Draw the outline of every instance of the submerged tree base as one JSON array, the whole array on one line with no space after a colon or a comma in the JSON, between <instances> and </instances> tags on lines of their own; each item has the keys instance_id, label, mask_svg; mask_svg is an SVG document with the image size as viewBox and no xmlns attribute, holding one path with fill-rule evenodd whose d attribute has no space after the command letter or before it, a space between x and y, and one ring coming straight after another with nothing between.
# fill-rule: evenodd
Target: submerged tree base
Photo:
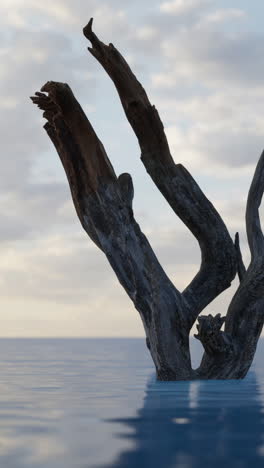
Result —
<instances>
[{"instance_id":1,"label":"submerged tree base","mask_svg":"<svg viewBox=\"0 0 264 468\"><path fill-rule=\"evenodd\" d=\"M100 63L114 83L126 116L136 135L141 149L141 159L148 173L171 207L195 236L200 246L202 260L200 270L184 291L180 293L166 275L134 217L132 205L134 190L131 176L125 173L117 177L101 142L68 85L51 81L45 84L31 99L42 110L47 121L44 127L57 151L67 176L74 204L82 226L93 241L105 254L118 279L139 312L146 334L146 343L155 365L158 379L164 381L206 379L239 379L244 378L253 360L264 319L264 240L260 225L259 210L264 188L264 152L260 157L249 192L246 211L246 227L251 256L251 262L247 270L244 266L239 246L238 233L234 243L221 217L187 170L180 164L175 164L170 152L163 126L156 108L151 104L145 91L118 50L112 44L104 45L92 30L92 18L82 32L93 46L87 49ZM237 273L240 279L240 284L232 300L225 317L200 316L201 311L229 286ZM198 317L197 337L205 348L200 368L192 370L189 345L189 332Z\"/></svg>"}]
</instances>

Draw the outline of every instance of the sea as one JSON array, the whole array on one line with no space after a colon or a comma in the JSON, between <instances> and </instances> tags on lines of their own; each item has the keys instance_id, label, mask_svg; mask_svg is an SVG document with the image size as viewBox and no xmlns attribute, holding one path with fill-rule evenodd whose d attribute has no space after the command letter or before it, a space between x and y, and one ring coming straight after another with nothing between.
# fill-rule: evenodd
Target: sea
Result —
<instances>
[{"instance_id":1,"label":"sea","mask_svg":"<svg viewBox=\"0 0 264 468\"><path fill-rule=\"evenodd\" d=\"M253 366L244 380L234 381L157 382L152 362L144 340L127 338L117 339L0 339L0 468L176 468L256 468L264 466L264 339L260 340ZM191 344L194 366L198 365L201 354L199 343L191 339Z\"/></svg>"}]
</instances>

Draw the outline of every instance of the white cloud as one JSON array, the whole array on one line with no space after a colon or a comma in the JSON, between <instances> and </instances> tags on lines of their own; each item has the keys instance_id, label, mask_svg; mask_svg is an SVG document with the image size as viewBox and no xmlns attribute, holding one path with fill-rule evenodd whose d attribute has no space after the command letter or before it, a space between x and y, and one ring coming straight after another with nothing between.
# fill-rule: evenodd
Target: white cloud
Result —
<instances>
[{"instance_id":1,"label":"white cloud","mask_svg":"<svg viewBox=\"0 0 264 468\"><path fill-rule=\"evenodd\" d=\"M180 160L185 163L191 163L193 167L196 167L209 173L214 171L216 166L224 168L224 174L226 174L225 168L233 168L238 170L243 166L251 166L256 164L261 153L263 145L263 135L254 129L240 128L232 128L224 124L220 125L207 123L207 125L198 124L192 127L187 131L185 130L181 131L176 127L168 127L167 133L171 148L176 160Z\"/></svg>"},{"instance_id":2,"label":"white cloud","mask_svg":"<svg viewBox=\"0 0 264 468\"><path fill-rule=\"evenodd\" d=\"M201 20L202 21L215 24L216 23L220 23L229 20L240 19L245 18L246 14L244 10L232 8L224 9L225 8L217 10L216 10L204 16Z\"/></svg>"},{"instance_id":3,"label":"white cloud","mask_svg":"<svg viewBox=\"0 0 264 468\"><path fill-rule=\"evenodd\" d=\"M140 27L136 32L136 36L138 39L147 40L152 40L156 38L158 34L158 32L156 28L148 26L142 26L144 27Z\"/></svg>"},{"instance_id":4,"label":"white cloud","mask_svg":"<svg viewBox=\"0 0 264 468\"><path fill-rule=\"evenodd\" d=\"M162 46L164 54L174 73L176 78L183 80L195 81L201 81L208 86L213 87L225 85L244 87L256 85L262 87L262 83L261 76L264 70L264 60L261 51L261 37L255 33L251 35L243 33L238 34L221 32L210 29L193 27L193 28L176 32L175 37L164 40Z\"/></svg>"},{"instance_id":5,"label":"white cloud","mask_svg":"<svg viewBox=\"0 0 264 468\"><path fill-rule=\"evenodd\" d=\"M170 39L164 38L162 49L164 53L162 70L151 75L152 100L160 111L171 144L172 150L183 163L190 162L196 167L200 166L204 169L217 167L226 176L226 168L235 168L243 170L247 166L255 165L264 145L263 130L263 115L264 89L261 77L264 71L264 62L260 52L260 38L257 34L231 33L217 30L213 31L204 24L203 28L192 25L187 29L176 30Z\"/></svg>"},{"instance_id":6,"label":"white cloud","mask_svg":"<svg viewBox=\"0 0 264 468\"><path fill-rule=\"evenodd\" d=\"M200 9L201 7L210 3L210 0L173 0L167 2L161 3L160 8L161 11L165 13L179 15L187 13L194 10L195 9Z\"/></svg>"}]
</instances>

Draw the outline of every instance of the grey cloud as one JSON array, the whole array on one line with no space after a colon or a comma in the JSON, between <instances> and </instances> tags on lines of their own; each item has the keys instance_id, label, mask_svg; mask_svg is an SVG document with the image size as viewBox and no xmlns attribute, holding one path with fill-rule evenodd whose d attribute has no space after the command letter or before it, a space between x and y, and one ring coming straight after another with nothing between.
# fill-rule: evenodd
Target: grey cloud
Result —
<instances>
[{"instance_id":1,"label":"grey cloud","mask_svg":"<svg viewBox=\"0 0 264 468\"><path fill-rule=\"evenodd\" d=\"M117 0L107 0L98 2L97 0L75 0L74 2L71 0L47 0L41 3L37 0L17 0L17 16L21 19L21 23L25 22L29 29L36 29L32 24L33 20L45 30L47 35L52 31L56 31L68 37L78 34L85 44L87 41L83 38L82 29L87 23L92 16L95 20L97 32L101 34L110 34L115 37L120 37L121 33L126 35L129 26L126 22L126 13L131 5ZM18 27L18 29L25 29L25 27ZM6 7L2 7L4 11Z\"/></svg>"},{"instance_id":2,"label":"grey cloud","mask_svg":"<svg viewBox=\"0 0 264 468\"><path fill-rule=\"evenodd\" d=\"M186 1L180 0L165 0L160 3L160 10L163 12L170 14L181 15L189 12L189 13L197 9L201 10L205 5L206 7L212 3L212 0L184 0Z\"/></svg>"},{"instance_id":3,"label":"grey cloud","mask_svg":"<svg viewBox=\"0 0 264 468\"><path fill-rule=\"evenodd\" d=\"M22 239L32 239L37 236L41 237L45 234L53 232L59 232L67 230L81 229L71 201L68 185L56 182L47 184L28 184L14 191L9 192L2 196L0 207L1 228L0 229L0 242L13 242Z\"/></svg>"},{"instance_id":4,"label":"grey cloud","mask_svg":"<svg viewBox=\"0 0 264 468\"><path fill-rule=\"evenodd\" d=\"M44 123L39 112L29 100L29 96L39 89L45 81L52 79L60 81L68 81L80 96L84 87L89 100L93 102L95 81L94 74L88 67L86 62L72 52L68 39L60 35L51 33L47 36L43 31L38 33L24 32L18 31L14 36L12 46L8 47L4 54L5 60L0 88L0 92L3 97L0 107L1 111L0 124L0 133L3 165L0 176L0 190L15 189L28 183L32 166L40 153L47 150L51 147L49 141L41 127ZM7 105L10 100L11 106Z\"/></svg>"},{"instance_id":5,"label":"grey cloud","mask_svg":"<svg viewBox=\"0 0 264 468\"><path fill-rule=\"evenodd\" d=\"M177 63L177 67L174 68L175 78L192 80L194 79L204 81L210 86L220 86L224 84L231 86L244 87L257 85L262 86L262 81L261 77L264 71L264 61L261 46L263 35L252 33L238 33L234 35L217 31L193 28L193 29L179 33L174 39L164 44L165 49L168 59Z\"/></svg>"},{"instance_id":6,"label":"grey cloud","mask_svg":"<svg viewBox=\"0 0 264 468\"><path fill-rule=\"evenodd\" d=\"M34 298L67 303L86 304L94 302L111 289L115 277L102 253L91 244L84 233L83 236L76 236L72 241L70 236L49 238L49 242L45 241L33 242L29 251L24 244L20 250L17 246L17 264L2 269L1 296L14 296L28 298Z\"/></svg>"},{"instance_id":7,"label":"grey cloud","mask_svg":"<svg viewBox=\"0 0 264 468\"><path fill-rule=\"evenodd\" d=\"M27 220L19 220L15 217L12 217L1 213L0 241L1 243L8 242L12 242L27 237L29 229Z\"/></svg>"},{"instance_id":8,"label":"grey cloud","mask_svg":"<svg viewBox=\"0 0 264 468\"><path fill-rule=\"evenodd\" d=\"M50 1L41 4L36 0L21 1L17 0L15 19L5 14L10 12L10 8L4 4L0 6L0 11L10 22L8 34L3 24L2 59L0 90L2 98L0 104L1 116L0 127L3 163L0 178L0 191L12 190L16 191L30 182L32 170L35 166L40 154L53 148L41 127L44 123L38 110L32 106L28 98L48 80L68 82L78 98L84 105L89 107L94 103L99 80L98 73L103 77L102 71L96 62L89 54L86 49L88 44L81 31L82 27L94 12L98 18L98 26L99 32L109 34L109 39L113 39L112 34L124 37L128 30L125 16L111 4L104 2L99 5L96 1L83 2L59 1L55 3ZM111 14L113 18L109 21Z\"/></svg>"},{"instance_id":9,"label":"grey cloud","mask_svg":"<svg viewBox=\"0 0 264 468\"><path fill-rule=\"evenodd\" d=\"M251 129L243 128L236 130L226 127L215 130L209 127L206 131L199 132L199 130L192 132L193 134L192 143L195 151L197 151L209 161L213 156L213 160L230 167L239 167L247 165L256 165L264 144L264 136L262 132L258 132Z\"/></svg>"},{"instance_id":10,"label":"grey cloud","mask_svg":"<svg viewBox=\"0 0 264 468\"><path fill-rule=\"evenodd\" d=\"M255 167L262 151L264 143L264 135L260 128L250 128L250 113L248 119L249 121L248 126L237 123L234 118L234 128L227 122L222 122L218 126L214 121L214 117L212 113L211 119L201 124L197 124L185 129L181 129L181 124L168 128L167 133L172 153L175 161L179 161L188 167L193 169L198 174L209 174L214 178L222 176L222 180L228 176L228 169L231 169L234 178L239 178L245 171Z\"/></svg>"}]
</instances>

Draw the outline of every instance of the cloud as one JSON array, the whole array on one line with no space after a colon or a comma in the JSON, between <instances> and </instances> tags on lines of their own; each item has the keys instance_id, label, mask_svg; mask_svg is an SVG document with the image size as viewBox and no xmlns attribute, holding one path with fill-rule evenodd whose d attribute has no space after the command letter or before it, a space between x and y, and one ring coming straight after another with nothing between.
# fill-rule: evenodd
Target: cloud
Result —
<instances>
[{"instance_id":1,"label":"cloud","mask_svg":"<svg viewBox=\"0 0 264 468\"><path fill-rule=\"evenodd\" d=\"M55 33L47 35L43 32L26 32L16 31L13 35L11 42L2 50L2 57L4 61L0 87L0 92L4 99L0 103L1 116L0 121L1 149L5 163L2 167L0 178L0 191L10 189L15 190L29 182L32 168L41 153L52 147L49 141L41 127L44 123L40 115L29 100L29 96L39 89L42 84L53 77L54 80L63 81L67 78L68 82L81 93L85 82L91 102L93 100L94 76L87 74L83 61L78 62L77 57L73 54L70 41L65 37Z\"/></svg>"},{"instance_id":2,"label":"cloud","mask_svg":"<svg viewBox=\"0 0 264 468\"><path fill-rule=\"evenodd\" d=\"M98 32L103 33L119 34L125 31L124 23L126 14L122 7L125 3L114 0L101 2L94 0L88 0L84 2L81 0L75 0L74 3L70 0L47 0L41 3L37 0L14 0L8 1L4 0L1 4L0 8L5 16L5 24L8 23L15 28L23 30L39 30L39 27L47 32L47 37L50 31L56 31L72 37L77 32L82 38L82 28L89 20L93 16L96 20ZM37 27L34 25L33 18L36 21Z\"/></svg>"},{"instance_id":3,"label":"cloud","mask_svg":"<svg viewBox=\"0 0 264 468\"><path fill-rule=\"evenodd\" d=\"M261 77L264 71L264 63L260 47L262 39L258 34L232 33L208 29L205 25L202 29L195 26L184 30L177 31L168 41L166 37L162 44L163 54L163 67L156 73L152 73L151 84L152 100L160 111L174 153L184 161L189 161L204 168L217 166L226 175L225 168L232 167L237 169L256 164L264 143L263 132L263 110L264 89Z\"/></svg>"},{"instance_id":4,"label":"cloud","mask_svg":"<svg viewBox=\"0 0 264 468\"><path fill-rule=\"evenodd\" d=\"M99 291L106 290L105 285L108 281L111 285L114 275L109 275L110 269L105 258L100 252L87 238L86 234L70 235L65 233L64 235L53 234L28 242L20 243L15 249L13 245L6 246L1 258L2 272L2 295L12 296L15 290L16 297L38 298L38 300L62 302L79 304L89 300L90 304L94 303L101 295Z\"/></svg>"},{"instance_id":5,"label":"cloud","mask_svg":"<svg viewBox=\"0 0 264 468\"><path fill-rule=\"evenodd\" d=\"M168 127L166 131L172 152L176 161L180 161L183 163L204 173L213 175L214 170L217 166L224 177L227 177L227 170L232 168L232 176L236 176L235 171L237 171L237 176L241 175L241 168L256 165L262 150L264 142L263 134L255 129L245 127L233 128L224 123L217 124L213 124L208 121L207 125L198 124L187 130L179 130L178 126L172 127Z\"/></svg>"},{"instance_id":6,"label":"cloud","mask_svg":"<svg viewBox=\"0 0 264 468\"><path fill-rule=\"evenodd\" d=\"M192 12L192 11L197 9L199 10L204 6L206 6L211 3L211 0L171 0L173 1L169 1L162 3L161 2L160 8L161 12L168 13L166 14L180 15Z\"/></svg>"},{"instance_id":7,"label":"cloud","mask_svg":"<svg viewBox=\"0 0 264 468\"><path fill-rule=\"evenodd\" d=\"M262 35L255 33L231 33L214 30L204 27L195 27L189 29L176 32L175 36L164 40L162 46L166 59L172 63L172 72L178 80L199 80L203 81L207 86L214 87L224 85L243 87L251 85L262 87L262 82L261 78L264 68L264 60L261 51L261 45Z\"/></svg>"},{"instance_id":8,"label":"cloud","mask_svg":"<svg viewBox=\"0 0 264 468\"><path fill-rule=\"evenodd\" d=\"M225 8L217 10L216 10L205 15L204 16L201 20L201 21L214 24L231 20L245 18L247 14L243 10L235 8L230 8L224 9Z\"/></svg>"},{"instance_id":9,"label":"cloud","mask_svg":"<svg viewBox=\"0 0 264 468\"><path fill-rule=\"evenodd\" d=\"M0 232L0 242L18 241L21 239L33 238L48 233L65 230L70 226L72 231L77 226L79 228L78 222L72 202L69 198L69 190L66 184L56 182L48 184L27 184L19 190L8 192L0 198L0 213L2 228Z\"/></svg>"}]
</instances>

